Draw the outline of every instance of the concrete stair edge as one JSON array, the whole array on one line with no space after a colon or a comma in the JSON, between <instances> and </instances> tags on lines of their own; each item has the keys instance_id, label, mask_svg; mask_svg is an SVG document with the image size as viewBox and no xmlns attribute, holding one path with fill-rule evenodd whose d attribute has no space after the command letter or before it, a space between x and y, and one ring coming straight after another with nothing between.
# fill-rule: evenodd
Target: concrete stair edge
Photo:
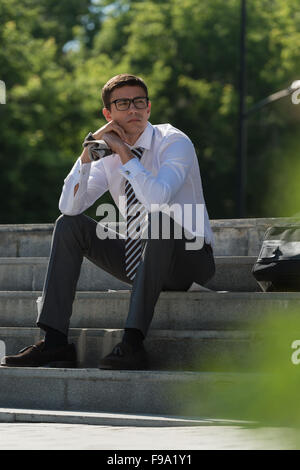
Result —
<instances>
[{"instance_id":1,"label":"concrete stair edge","mask_svg":"<svg viewBox=\"0 0 300 470\"><path fill-rule=\"evenodd\" d=\"M152 415L131 414L91 412L48 410L29 409L7 408L0 408L0 423L55 423L78 424L83 424L107 426L114 426L161 427L186 426L219 425L244 425L253 424L253 422L238 420L233 420L211 419L198 417L194 418L186 416Z\"/></svg>"},{"instance_id":2,"label":"concrete stair edge","mask_svg":"<svg viewBox=\"0 0 300 470\"><path fill-rule=\"evenodd\" d=\"M58 369L36 368L9 368L1 367L0 372L1 377L0 400L2 407L33 409L50 409L70 411L84 411L118 413L158 414L182 416L195 416L190 407L195 400L195 386L197 391L197 416L205 416L206 402L212 391L219 387L234 387L242 383L248 386L260 375L256 373L200 372L144 371L106 371L95 369Z\"/></svg>"}]
</instances>

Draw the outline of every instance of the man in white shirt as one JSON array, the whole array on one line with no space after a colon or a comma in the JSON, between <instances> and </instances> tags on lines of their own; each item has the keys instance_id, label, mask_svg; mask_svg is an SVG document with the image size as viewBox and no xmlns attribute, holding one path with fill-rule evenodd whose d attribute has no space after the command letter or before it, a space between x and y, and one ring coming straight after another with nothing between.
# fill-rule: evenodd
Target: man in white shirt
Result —
<instances>
[{"instance_id":1,"label":"man in white shirt","mask_svg":"<svg viewBox=\"0 0 300 470\"><path fill-rule=\"evenodd\" d=\"M109 80L102 90L103 114L108 123L90 135L90 139L104 140L114 153L104 158L91 162L87 145L65 180L59 204L62 214L55 223L49 263L37 323L45 332L45 339L14 356L7 356L1 364L6 366L29 365L75 366L76 354L73 345L68 344L67 337L73 302L82 261L84 255L97 265L119 279L132 285L130 305L122 341L114 347L113 351L100 361L100 369L146 369L148 365L147 356L143 343L151 323L156 302L162 290L180 290L187 291L193 282L203 285L214 275L213 237L205 204L198 161L192 142L185 134L169 124L152 126L149 121L151 107L146 84L138 77L127 74L121 74ZM108 190L126 221L126 232L124 236L107 229L82 213L89 207Z\"/></svg>"}]
</instances>

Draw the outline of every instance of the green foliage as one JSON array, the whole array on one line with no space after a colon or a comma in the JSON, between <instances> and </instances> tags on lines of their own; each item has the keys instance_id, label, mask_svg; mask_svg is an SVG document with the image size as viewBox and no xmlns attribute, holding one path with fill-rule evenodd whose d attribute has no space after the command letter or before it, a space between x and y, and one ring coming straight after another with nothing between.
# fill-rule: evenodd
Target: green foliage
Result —
<instances>
[{"instance_id":1,"label":"green foliage","mask_svg":"<svg viewBox=\"0 0 300 470\"><path fill-rule=\"evenodd\" d=\"M247 361L249 367L239 367L234 370L231 375L222 373L208 384L203 385L204 377L200 383L195 382L189 386L179 385L176 391L176 396L184 397L182 414L218 419L245 420L246 427L252 425L258 427L281 426L281 439L285 439L286 428L294 429L295 448L300 449L300 417L299 398L300 376L299 372L300 364L300 326L299 311L295 301L294 307L287 308L287 306L282 304L281 309L267 311L258 316L253 323L248 325L249 330L259 336L260 340L257 344L256 349L249 349ZM208 371L215 370L215 363L207 364ZM210 374L207 375L208 382Z\"/></svg>"},{"instance_id":2,"label":"green foliage","mask_svg":"<svg viewBox=\"0 0 300 470\"><path fill-rule=\"evenodd\" d=\"M0 223L50 222L59 214L57 205L64 178L81 152L81 142L88 131L98 129L104 122L101 110L101 88L111 76L126 71L142 76L148 84L152 103L151 123L169 122L189 135L197 149L208 210L211 218L235 217L236 151L240 9L240 0L121 0L117 1L103 0L27 0L21 3L14 0L2 0L0 7L0 70L7 87L7 104L1 106L1 177L0 194L5 203L1 205ZM299 0L252 0L248 5L247 43L248 106L300 78L299 42L300 38ZM284 154L287 168L298 157L300 144L295 139L300 110L287 99L264 109L249 119L248 140L248 216L266 216L289 215L290 207L279 205L281 192L286 191L288 171L282 173L275 191L271 174L276 173L280 155ZM95 207L87 212L95 217ZM107 194L103 200L111 200Z\"/></svg>"}]
</instances>

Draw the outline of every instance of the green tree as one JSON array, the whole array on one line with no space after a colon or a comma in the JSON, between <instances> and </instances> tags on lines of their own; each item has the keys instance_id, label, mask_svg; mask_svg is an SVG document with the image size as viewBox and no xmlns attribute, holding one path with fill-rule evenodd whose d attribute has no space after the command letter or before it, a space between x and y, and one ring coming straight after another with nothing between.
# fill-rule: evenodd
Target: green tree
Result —
<instances>
[{"instance_id":1,"label":"green tree","mask_svg":"<svg viewBox=\"0 0 300 470\"><path fill-rule=\"evenodd\" d=\"M3 203L1 207L1 223L45 222L55 219L59 213L57 204L64 178L76 156L81 152L80 144L91 123L96 125L97 104L95 98L99 87L91 89L77 75L78 62L76 56L64 52L63 46L66 42L74 39L73 27L78 26L80 15L85 12L89 3L85 0L78 2L61 1L59 7L52 9L53 1L38 2L34 0L28 0L21 4L14 0L5 0L1 5L1 17L2 27L0 32L1 46L0 58L1 70L1 78L5 81L7 89L7 104L1 108L1 126L0 130L2 171L0 192ZM82 35L86 48L89 41Z\"/></svg>"},{"instance_id":2,"label":"green tree","mask_svg":"<svg viewBox=\"0 0 300 470\"><path fill-rule=\"evenodd\" d=\"M0 194L5 202L1 210L1 222L48 222L58 215L57 203L63 180L81 151L81 142L88 131L96 129L102 124L100 89L113 74L127 71L141 76L148 82L152 104L151 123L169 122L187 133L196 146L209 213L212 218L235 217L235 207L238 83L238 67L240 8L240 0L144 0L98 0L63 1L58 4L50 0L28 0L20 5L14 0L4 0L1 4L0 55L1 79L6 81L8 93L7 105L1 107L2 117L0 135L2 146L2 168ZM248 5L247 45L248 106L300 78L299 44L300 36L299 0L250 0ZM260 111L249 119L248 134L248 199L249 217L288 215L289 208L275 203L288 184L281 175L290 173L277 170L283 166L279 156L285 155L287 165L296 161L300 145L295 138L299 116L299 108L286 99ZM95 217L95 206L87 212ZM271 183L276 180L276 191ZM282 178L273 178L279 172Z\"/></svg>"},{"instance_id":3,"label":"green tree","mask_svg":"<svg viewBox=\"0 0 300 470\"><path fill-rule=\"evenodd\" d=\"M240 15L240 0L222 1L177 0L165 1L144 1L119 2L95 38L93 54L106 53L115 63L118 70L130 70L143 76L150 85L153 108L151 120L155 123L168 121L185 131L194 142L198 153L204 188L210 214L214 217L232 217L235 213L236 160L238 91L238 78ZM276 91L287 86L300 76L299 43L300 38L299 11L299 0L277 0L271 1L252 0L248 5L247 44L248 106ZM248 162L248 204L249 216L285 215L278 211L278 205L266 203L266 185L270 179L270 170L276 159L276 154L299 153L299 145L293 146L291 140L297 129L297 120L290 101L279 103L263 110L249 119ZM286 151L287 146L292 148L291 152ZM114 6L116 2L106 2Z\"/></svg>"}]
</instances>

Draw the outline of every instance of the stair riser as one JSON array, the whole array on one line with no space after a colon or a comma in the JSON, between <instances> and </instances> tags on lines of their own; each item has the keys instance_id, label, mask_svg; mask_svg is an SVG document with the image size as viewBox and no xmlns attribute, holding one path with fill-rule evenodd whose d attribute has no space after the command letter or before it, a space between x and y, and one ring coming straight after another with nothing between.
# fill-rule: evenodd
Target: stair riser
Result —
<instances>
[{"instance_id":1,"label":"stair riser","mask_svg":"<svg viewBox=\"0 0 300 470\"><path fill-rule=\"evenodd\" d=\"M43 289L48 262L48 260L36 261L32 257L32 263L25 262L23 263L15 259L13 264L7 261L0 260L0 291L38 291ZM80 276L77 287L78 291L101 291L111 289L117 290L124 289L128 289L130 285L120 281L96 266L89 262L84 262L82 267Z\"/></svg>"},{"instance_id":2,"label":"stair riser","mask_svg":"<svg viewBox=\"0 0 300 470\"><path fill-rule=\"evenodd\" d=\"M5 291L9 290L16 291L31 291L42 290L43 288L48 263L47 259L34 260L34 258L24 259L13 259L5 258L5 260L0 260L0 291ZM222 258L216 260L216 273L212 280L207 283L206 287L215 290L244 291L248 292L255 291L259 291L260 289L251 272L255 259L250 257L239 260L235 258L231 260ZM77 291L102 291L110 289L117 290L130 288L130 285L120 281L88 261L84 261L81 271L77 287Z\"/></svg>"},{"instance_id":3,"label":"stair riser","mask_svg":"<svg viewBox=\"0 0 300 470\"><path fill-rule=\"evenodd\" d=\"M162 293L156 305L153 319L150 327L154 329L192 330L202 329L207 330L242 329L249 326L255 329L260 327L260 322L277 313L283 315L291 308L300 308L300 299L298 295L288 297L274 296L261 293L251 294L215 294L211 293L195 295L191 293L185 294L173 293ZM121 293L116 294L86 293L78 293L73 304L73 313L70 326L74 328L124 328L129 306L129 295ZM11 292L0 295L0 326L7 327L11 326L26 327L35 326L37 315L37 298L40 293L16 293Z\"/></svg>"},{"instance_id":4,"label":"stair riser","mask_svg":"<svg viewBox=\"0 0 300 470\"><path fill-rule=\"evenodd\" d=\"M268 227L279 222L280 219L226 219L222 220L212 220L211 224L215 240L215 255L225 256L223 255L257 256L260 249L261 243L265 232ZM48 256L50 251L51 241L53 229L53 224L38 224L28 225L16 225L0 226L0 257L13 256Z\"/></svg>"},{"instance_id":5,"label":"stair riser","mask_svg":"<svg viewBox=\"0 0 300 470\"><path fill-rule=\"evenodd\" d=\"M214 370L233 371L254 368L255 364L248 362L262 342L260 338L248 333L238 335L234 332L230 334L223 332L206 332L200 333L188 332L184 335L178 335L176 331L172 334L164 335L160 332L151 332L145 341L145 346L149 356L151 370ZM98 368L100 358L111 352L113 346L122 339L123 330L76 330L70 329L69 341L75 344L78 356L78 367L85 368ZM6 355L14 354L25 346L36 343L43 335L39 335L39 329L10 329L0 328L0 338L6 345Z\"/></svg>"},{"instance_id":6,"label":"stair riser","mask_svg":"<svg viewBox=\"0 0 300 470\"><path fill-rule=\"evenodd\" d=\"M22 369L15 369L1 368L0 373L1 378L0 401L2 407L32 409L96 411L115 413L142 413L170 415L192 415L192 412L187 413L187 409L196 401L197 405L197 416L207 416L206 403L219 385L230 387L237 383L241 383L242 378L237 374L231 378L230 374L214 373L200 374L188 372L184 373L153 372L100 371L96 369L78 370ZM198 388L195 395L195 384Z\"/></svg>"}]
</instances>

